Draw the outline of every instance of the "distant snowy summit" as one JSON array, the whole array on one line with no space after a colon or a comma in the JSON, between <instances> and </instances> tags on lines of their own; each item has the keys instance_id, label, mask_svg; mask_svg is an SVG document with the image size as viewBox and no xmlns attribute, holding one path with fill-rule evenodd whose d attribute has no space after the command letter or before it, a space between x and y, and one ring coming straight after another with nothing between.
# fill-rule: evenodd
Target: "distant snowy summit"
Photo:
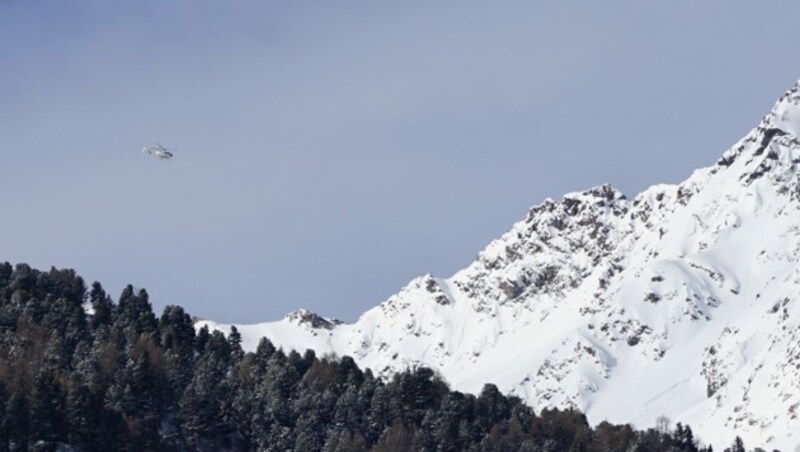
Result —
<instances>
[{"instance_id":1,"label":"distant snowy summit","mask_svg":"<svg viewBox=\"0 0 800 452\"><path fill-rule=\"evenodd\" d=\"M609 185L566 195L559 201L548 199L533 208L503 236L489 244L468 267L447 278L423 275L349 325L300 310L277 322L237 326L249 350L264 336L283 348L352 356L359 364L385 376L411 366L428 366L438 371L454 389L477 393L487 381L523 398L536 409L577 407L594 422L632 423L641 428L652 426L660 415L690 425L704 442L723 447L737 434L748 444L791 451L800 441L800 157L800 83L785 93L758 126L722 155L715 165L697 170L678 185L654 185L631 200ZM199 322L225 331L229 326Z\"/></svg>"}]
</instances>

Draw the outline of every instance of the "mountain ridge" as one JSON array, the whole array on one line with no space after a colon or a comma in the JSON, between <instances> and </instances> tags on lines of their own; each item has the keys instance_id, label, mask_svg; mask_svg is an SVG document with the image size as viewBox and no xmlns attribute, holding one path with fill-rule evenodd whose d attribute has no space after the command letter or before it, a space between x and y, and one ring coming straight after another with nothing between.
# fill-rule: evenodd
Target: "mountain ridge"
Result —
<instances>
[{"instance_id":1,"label":"mountain ridge","mask_svg":"<svg viewBox=\"0 0 800 452\"><path fill-rule=\"evenodd\" d=\"M547 199L533 208L507 232L487 245L472 263L447 279L424 274L349 325L303 311L278 322L239 326L246 348L253 349L263 335L282 347L353 356L358 364L385 376L409 367L428 366L439 372L455 389L477 393L486 381L523 398L537 410L549 407L582 409L591 421L631 422L639 428L652 426L660 416L691 424L702 439L720 447L736 432L748 443L787 449L800 443L798 414L800 391L793 382L800 381L800 321L795 300L800 281L800 217L796 216L800 206L800 81L790 88L758 125L723 154L714 165L696 170L683 183L651 185L631 200L609 184L564 195L560 201ZM206 321L197 323L225 330L229 326Z\"/></svg>"}]
</instances>

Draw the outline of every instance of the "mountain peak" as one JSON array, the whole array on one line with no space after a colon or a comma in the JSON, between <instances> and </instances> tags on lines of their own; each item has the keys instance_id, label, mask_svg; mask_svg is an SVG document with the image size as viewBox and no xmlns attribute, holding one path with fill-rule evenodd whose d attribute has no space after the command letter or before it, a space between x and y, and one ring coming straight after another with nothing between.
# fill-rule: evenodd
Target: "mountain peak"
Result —
<instances>
[{"instance_id":1,"label":"mountain peak","mask_svg":"<svg viewBox=\"0 0 800 452\"><path fill-rule=\"evenodd\" d=\"M314 312L304 309L299 309L289 313L285 316L285 320L291 323L301 326L305 326L309 328L330 330L343 323L341 321L333 318L329 319L325 318Z\"/></svg>"},{"instance_id":2,"label":"mountain peak","mask_svg":"<svg viewBox=\"0 0 800 452\"><path fill-rule=\"evenodd\" d=\"M769 448L787 448L800 441L800 298L800 215L800 81L784 94L758 126L722 155L716 165L696 170L688 179L676 185L654 185L630 200L609 184L564 195L560 201L549 199L531 208L525 217L481 251L470 265L449 278L419 277L351 324L339 324L304 310L289 314L287 321L242 331L271 332L270 339L287 348L309 347L355 358L358 363L384 376L415 366L434 367L455 389L477 393L488 381L536 407L582 408L591 422L632 423L640 428L652 427L661 415L689 425L707 442L722 448L734 434Z\"/></svg>"},{"instance_id":3,"label":"mountain peak","mask_svg":"<svg viewBox=\"0 0 800 452\"><path fill-rule=\"evenodd\" d=\"M798 80L791 88L784 93L776 103L769 115L764 118L761 127L765 129L776 128L781 130L796 137L800 136L800 105L800 80Z\"/></svg>"},{"instance_id":4,"label":"mountain peak","mask_svg":"<svg viewBox=\"0 0 800 452\"><path fill-rule=\"evenodd\" d=\"M768 115L763 117L759 125L723 154L714 167L707 170L709 175L722 174L730 174L732 179L737 179L742 185L749 185L767 176L767 180L782 193L800 193L796 188L800 159L800 85L800 80L779 98ZM707 175L701 173L700 180L689 180L693 183L703 185Z\"/></svg>"},{"instance_id":5,"label":"mountain peak","mask_svg":"<svg viewBox=\"0 0 800 452\"><path fill-rule=\"evenodd\" d=\"M576 199L599 200L604 200L610 202L627 199L623 193L611 184L606 183L584 191L567 193L562 197L565 199Z\"/></svg>"}]
</instances>

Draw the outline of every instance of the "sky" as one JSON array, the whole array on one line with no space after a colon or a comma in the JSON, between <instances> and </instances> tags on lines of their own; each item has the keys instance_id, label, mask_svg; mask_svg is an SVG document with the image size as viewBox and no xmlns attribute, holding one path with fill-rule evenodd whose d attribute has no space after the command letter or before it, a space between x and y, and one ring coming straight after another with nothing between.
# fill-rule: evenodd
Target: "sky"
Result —
<instances>
[{"instance_id":1,"label":"sky","mask_svg":"<svg viewBox=\"0 0 800 452\"><path fill-rule=\"evenodd\" d=\"M428 272L446 278L470 263L479 251L544 199L610 182L631 197L651 184L680 182L698 167L709 165L754 125L800 74L794 30L800 11L798 2L672 2L440 1L372 2L202 1L198 0L80 1L0 0L0 261L25 262L40 269L72 267L89 282L99 280L115 298L127 283L147 289L156 312L175 303L194 315L223 322L249 323L276 320L299 307L348 321L394 294L414 277ZM173 161L161 161L141 153L141 147L158 142L177 149Z\"/></svg>"}]
</instances>

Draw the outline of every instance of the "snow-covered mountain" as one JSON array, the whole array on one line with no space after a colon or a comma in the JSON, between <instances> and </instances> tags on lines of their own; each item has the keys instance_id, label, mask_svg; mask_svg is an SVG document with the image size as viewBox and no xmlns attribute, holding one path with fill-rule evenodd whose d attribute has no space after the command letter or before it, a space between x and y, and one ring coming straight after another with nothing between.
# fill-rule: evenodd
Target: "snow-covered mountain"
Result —
<instances>
[{"instance_id":1,"label":"snow-covered mountain","mask_svg":"<svg viewBox=\"0 0 800 452\"><path fill-rule=\"evenodd\" d=\"M423 275L349 325L300 310L277 322L238 326L247 349L253 349L262 335L281 347L353 356L360 365L382 375L419 364L435 368L454 389L477 393L486 381L525 399L535 408L577 406L593 422L633 423L638 427L652 426L660 415L691 425L701 439L716 446L728 445L737 434L749 445L792 450L800 443L800 138L800 85L798 81L757 126L710 167L699 169L679 185L654 185L631 200L609 184L565 196L559 201L548 199L532 209L503 236L489 244L468 267L448 278ZM227 325L203 322L217 328L227 329Z\"/></svg>"}]
</instances>

